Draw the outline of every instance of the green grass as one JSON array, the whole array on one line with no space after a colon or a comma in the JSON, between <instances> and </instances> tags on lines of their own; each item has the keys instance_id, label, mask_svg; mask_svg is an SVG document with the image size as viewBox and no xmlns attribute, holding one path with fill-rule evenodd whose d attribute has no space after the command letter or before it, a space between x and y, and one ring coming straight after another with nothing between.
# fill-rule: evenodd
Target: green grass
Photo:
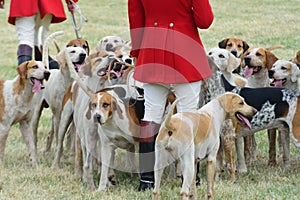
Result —
<instances>
[{"instance_id":1,"label":"green grass","mask_svg":"<svg viewBox=\"0 0 300 200\"><path fill-rule=\"evenodd\" d=\"M73 163L63 159L61 169L57 171L50 169L54 153L53 149L47 154L43 154L47 133L50 128L51 111L44 110L39 129L38 155L40 163L38 169L31 169L29 161L28 152L16 125L12 128L6 146L6 152L4 162L4 166L0 167L0 178L3 188L0 192L0 199L20 199L24 200L39 199L117 199L151 199L151 191L140 193L136 192L139 178L133 178L125 172L117 171L117 187L103 193L87 190L86 184L75 176ZM200 30L202 40L207 50L216 46L223 38L233 36L242 38L251 46L268 47L281 44L284 48L273 50L279 59L291 59L300 48L300 17L299 13L300 7L299 0L262 0L242 1L238 0L224 1L210 0L216 17L210 29L206 30ZM300 171L300 161L298 153L291 143L291 167L287 169L282 169L282 162L279 158L279 165L271 168L267 166L268 152L267 134L264 132L256 133L258 145L258 160L250 167L248 172L244 174L237 174L237 180L234 184L228 181L228 174L224 173L221 178L215 185L215 199L241 199L245 200L262 199L279 199L299 199ZM80 0L79 5L83 13L88 19L88 23L84 23L80 33L82 37L88 40L92 51L99 40L106 35L119 35L127 39L129 38L127 12L127 0L92 0L86 1ZM17 38L15 27L7 23L9 1L6 1L6 10L0 10L0 42L2 50L0 54L0 79L10 79L16 76L16 59ZM164 178L162 182L162 199L180 199L179 195L181 182L179 179L171 180ZM68 19L63 23L51 25L51 32L65 30L65 35L56 38L61 47L76 36L68 13ZM205 170L202 166L202 184L197 191L198 199L204 199L206 194ZM55 47L50 45L51 55L55 56ZM95 176L96 183L99 176Z\"/></svg>"}]
</instances>

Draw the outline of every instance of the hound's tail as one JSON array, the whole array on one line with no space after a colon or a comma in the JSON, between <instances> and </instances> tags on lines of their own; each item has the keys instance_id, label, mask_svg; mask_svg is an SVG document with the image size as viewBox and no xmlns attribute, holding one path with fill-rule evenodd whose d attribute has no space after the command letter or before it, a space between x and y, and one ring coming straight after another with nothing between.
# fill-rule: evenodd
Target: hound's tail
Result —
<instances>
[{"instance_id":1,"label":"hound's tail","mask_svg":"<svg viewBox=\"0 0 300 200\"><path fill-rule=\"evenodd\" d=\"M63 35L64 33L64 31L59 31L55 32L49 35L46 40L44 44L43 53L42 60L45 65L48 70L49 68L48 53L49 45L50 41L52 41L56 36Z\"/></svg>"},{"instance_id":2,"label":"hound's tail","mask_svg":"<svg viewBox=\"0 0 300 200\"><path fill-rule=\"evenodd\" d=\"M268 48L266 48L266 50L271 51L275 49L282 48L284 47L281 45L276 45Z\"/></svg>"},{"instance_id":3,"label":"hound's tail","mask_svg":"<svg viewBox=\"0 0 300 200\"><path fill-rule=\"evenodd\" d=\"M171 105L171 107L170 107L165 119L165 123L164 123L166 128L169 130L173 129L171 127L170 121L171 123L171 118L174 113L175 106L177 105L178 101L182 99L183 98L185 98L183 97L181 98L179 98L174 101Z\"/></svg>"}]
</instances>

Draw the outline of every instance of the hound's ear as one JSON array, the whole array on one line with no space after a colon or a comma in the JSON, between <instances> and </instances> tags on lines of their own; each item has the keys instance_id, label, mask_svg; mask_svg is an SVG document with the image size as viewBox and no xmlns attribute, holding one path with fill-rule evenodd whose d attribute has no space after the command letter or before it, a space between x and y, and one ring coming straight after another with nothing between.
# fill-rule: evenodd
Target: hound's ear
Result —
<instances>
[{"instance_id":1,"label":"hound's ear","mask_svg":"<svg viewBox=\"0 0 300 200\"><path fill-rule=\"evenodd\" d=\"M17 71L21 78L26 78L27 74L27 66L30 61L25 61L27 62L24 62L17 67Z\"/></svg>"},{"instance_id":2,"label":"hound's ear","mask_svg":"<svg viewBox=\"0 0 300 200\"><path fill-rule=\"evenodd\" d=\"M291 70L292 74L291 72L291 81L293 82L297 82L298 79L300 75L300 71L298 67L295 63L291 63L292 72Z\"/></svg>"},{"instance_id":3,"label":"hound's ear","mask_svg":"<svg viewBox=\"0 0 300 200\"><path fill-rule=\"evenodd\" d=\"M66 64L66 60L65 53L66 49L64 49L58 53L56 57L58 63L63 66Z\"/></svg>"},{"instance_id":4,"label":"hound's ear","mask_svg":"<svg viewBox=\"0 0 300 200\"><path fill-rule=\"evenodd\" d=\"M88 109L86 113L86 117L89 121L91 118L91 103L90 101Z\"/></svg>"},{"instance_id":5,"label":"hound's ear","mask_svg":"<svg viewBox=\"0 0 300 200\"><path fill-rule=\"evenodd\" d=\"M117 111L118 114L120 119L123 119L122 112L121 108L120 107L116 101L115 97L112 101L112 106L114 111Z\"/></svg>"},{"instance_id":6,"label":"hound's ear","mask_svg":"<svg viewBox=\"0 0 300 200\"><path fill-rule=\"evenodd\" d=\"M229 38L225 38L227 39L224 39L218 43L219 48L225 49L226 47L227 41L228 43Z\"/></svg>"},{"instance_id":7,"label":"hound's ear","mask_svg":"<svg viewBox=\"0 0 300 200\"><path fill-rule=\"evenodd\" d=\"M229 57L227 71L230 73L240 66L241 62L239 58L236 58L233 54L229 52Z\"/></svg>"},{"instance_id":8,"label":"hound's ear","mask_svg":"<svg viewBox=\"0 0 300 200\"><path fill-rule=\"evenodd\" d=\"M88 56L90 53L90 49L88 41L85 40L87 47L86 51Z\"/></svg>"},{"instance_id":9,"label":"hound's ear","mask_svg":"<svg viewBox=\"0 0 300 200\"><path fill-rule=\"evenodd\" d=\"M242 69L243 68L245 68L245 64L244 59L245 58L247 53L248 53L248 50L246 51L242 54L240 60Z\"/></svg>"},{"instance_id":10,"label":"hound's ear","mask_svg":"<svg viewBox=\"0 0 300 200\"><path fill-rule=\"evenodd\" d=\"M233 97L235 97L231 94L229 93L225 93L227 94L223 95L218 98L221 105L224 109L226 113L230 111L232 108Z\"/></svg>"},{"instance_id":11,"label":"hound's ear","mask_svg":"<svg viewBox=\"0 0 300 200\"><path fill-rule=\"evenodd\" d=\"M243 41L243 44L244 48L243 52L246 52L249 48L249 44L248 46L247 42Z\"/></svg>"},{"instance_id":12,"label":"hound's ear","mask_svg":"<svg viewBox=\"0 0 300 200\"><path fill-rule=\"evenodd\" d=\"M278 59L273 53L267 50L266 51L266 63L267 69L271 69L273 65Z\"/></svg>"}]
</instances>

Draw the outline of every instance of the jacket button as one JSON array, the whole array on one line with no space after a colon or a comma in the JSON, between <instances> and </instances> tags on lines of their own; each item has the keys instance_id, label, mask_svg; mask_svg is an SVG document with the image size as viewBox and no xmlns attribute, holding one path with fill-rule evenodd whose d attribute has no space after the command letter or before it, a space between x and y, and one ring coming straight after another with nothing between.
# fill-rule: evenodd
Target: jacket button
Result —
<instances>
[{"instance_id":1,"label":"jacket button","mask_svg":"<svg viewBox=\"0 0 300 200\"><path fill-rule=\"evenodd\" d=\"M158 23L156 22L154 22L154 26L157 27L158 25Z\"/></svg>"},{"instance_id":2,"label":"jacket button","mask_svg":"<svg viewBox=\"0 0 300 200\"><path fill-rule=\"evenodd\" d=\"M174 27L174 23L170 23L169 26L170 28Z\"/></svg>"}]
</instances>

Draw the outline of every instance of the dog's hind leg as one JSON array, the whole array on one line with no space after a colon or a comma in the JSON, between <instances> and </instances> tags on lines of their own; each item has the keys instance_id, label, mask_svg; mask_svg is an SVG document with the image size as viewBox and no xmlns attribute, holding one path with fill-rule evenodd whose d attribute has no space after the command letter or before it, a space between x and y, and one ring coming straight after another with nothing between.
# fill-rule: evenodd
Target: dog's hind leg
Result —
<instances>
[{"instance_id":1,"label":"dog's hind leg","mask_svg":"<svg viewBox=\"0 0 300 200\"><path fill-rule=\"evenodd\" d=\"M154 179L155 181L153 193L153 200L157 200L159 199L160 189L160 185L163 172L165 167L168 166L168 158L166 150L162 149L160 149L160 147L156 145L155 148L156 149L155 153L155 157L154 174Z\"/></svg>"},{"instance_id":2,"label":"dog's hind leg","mask_svg":"<svg viewBox=\"0 0 300 200\"><path fill-rule=\"evenodd\" d=\"M180 194L182 199L195 198L195 194L190 194L190 188L192 187L194 176L195 169L195 165L194 160L195 162L194 150L195 152L194 148L190 148L192 147L188 148L187 149L181 157L180 159L181 169L182 167L183 182Z\"/></svg>"},{"instance_id":3,"label":"dog's hind leg","mask_svg":"<svg viewBox=\"0 0 300 200\"><path fill-rule=\"evenodd\" d=\"M44 153L49 152L49 151L51 148L51 146L54 134L54 114L52 117L50 131L49 130L46 142L46 146L44 152Z\"/></svg>"},{"instance_id":4,"label":"dog's hind leg","mask_svg":"<svg viewBox=\"0 0 300 200\"><path fill-rule=\"evenodd\" d=\"M62 116L60 122L58 136L58 142L56 146L55 158L54 159L52 166L52 168L58 168L59 166L60 160L63 150L63 143L65 135L65 134L67 131L68 127L72 121L73 117L72 119L73 110L64 110L64 112L62 112Z\"/></svg>"}]
</instances>

